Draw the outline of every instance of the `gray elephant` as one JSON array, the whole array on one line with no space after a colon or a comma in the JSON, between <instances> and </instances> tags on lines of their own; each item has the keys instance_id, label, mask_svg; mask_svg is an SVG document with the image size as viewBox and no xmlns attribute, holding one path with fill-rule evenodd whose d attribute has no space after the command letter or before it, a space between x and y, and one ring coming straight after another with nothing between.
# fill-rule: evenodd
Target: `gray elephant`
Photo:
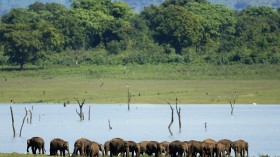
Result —
<instances>
[{"instance_id":1,"label":"gray elephant","mask_svg":"<svg viewBox=\"0 0 280 157\"><path fill-rule=\"evenodd\" d=\"M99 152L101 152L103 157L104 155L104 150L103 145L96 142L90 142L88 146L87 147L87 156L94 157L99 157Z\"/></svg>"},{"instance_id":2,"label":"gray elephant","mask_svg":"<svg viewBox=\"0 0 280 157\"><path fill-rule=\"evenodd\" d=\"M164 153L166 157L167 156L169 155L169 146L170 142L166 141L164 141L159 144L164 148L162 148L162 152L160 153Z\"/></svg>"},{"instance_id":3,"label":"gray elephant","mask_svg":"<svg viewBox=\"0 0 280 157\"><path fill-rule=\"evenodd\" d=\"M146 147L149 142L150 141L142 141L138 143L140 146L140 154L143 155L144 155L145 152L147 155L147 151Z\"/></svg>"},{"instance_id":4,"label":"gray elephant","mask_svg":"<svg viewBox=\"0 0 280 157\"><path fill-rule=\"evenodd\" d=\"M104 145L104 152L107 157L109 150L110 152L110 141L112 140L109 140L105 142Z\"/></svg>"},{"instance_id":5,"label":"gray elephant","mask_svg":"<svg viewBox=\"0 0 280 157\"><path fill-rule=\"evenodd\" d=\"M45 150L45 145L44 140L40 137L32 137L32 138L27 140L27 151L29 154L29 148L31 147L33 155L34 153L35 155L38 148L39 154L42 154L40 153L44 154Z\"/></svg>"},{"instance_id":6,"label":"gray elephant","mask_svg":"<svg viewBox=\"0 0 280 157\"><path fill-rule=\"evenodd\" d=\"M219 157L225 157L226 148L225 145L220 142L217 142L216 145L216 156Z\"/></svg>"},{"instance_id":7,"label":"gray elephant","mask_svg":"<svg viewBox=\"0 0 280 157\"><path fill-rule=\"evenodd\" d=\"M182 142L185 150L183 156L187 157L192 155L190 153L191 146L191 142L187 141L184 141Z\"/></svg>"},{"instance_id":8,"label":"gray elephant","mask_svg":"<svg viewBox=\"0 0 280 157\"><path fill-rule=\"evenodd\" d=\"M150 156L154 154L155 154L155 157L159 157L159 155L160 155L162 151L162 147L159 142L155 141L151 141L147 143L146 148L146 153Z\"/></svg>"},{"instance_id":9,"label":"gray elephant","mask_svg":"<svg viewBox=\"0 0 280 157\"><path fill-rule=\"evenodd\" d=\"M189 140L191 147L190 145L189 156L194 156L196 157L198 153L201 157L204 157L204 143L200 141L196 141L192 140L190 142Z\"/></svg>"},{"instance_id":10,"label":"gray elephant","mask_svg":"<svg viewBox=\"0 0 280 157\"><path fill-rule=\"evenodd\" d=\"M186 148L185 149L184 143L178 140L176 140L172 142L169 144L169 153L171 157L182 157L184 152L185 152Z\"/></svg>"},{"instance_id":11,"label":"gray elephant","mask_svg":"<svg viewBox=\"0 0 280 157\"><path fill-rule=\"evenodd\" d=\"M227 156L231 156L231 146L233 142L230 140L226 139L222 139L218 141L218 142L223 144L225 147L226 154Z\"/></svg>"},{"instance_id":12,"label":"gray elephant","mask_svg":"<svg viewBox=\"0 0 280 157\"><path fill-rule=\"evenodd\" d=\"M204 151L204 154L210 156L210 157L214 157L214 153L216 152L216 144L217 142L211 139L207 139L203 141L204 145L203 144L204 149L203 147Z\"/></svg>"},{"instance_id":13,"label":"gray elephant","mask_svg":"<svg viewBox=\"0 0 280 157\"><path fill-rule=\"evenodd\" d=\"M243 140L238 140L234 142L233 142L231 146L233 149L235 153L235 157L237 157L239 154L241 157L245 157L246 154L248 156L246 157L250 156L248 154L248 143Z\"/></svg>"},{"instance_id":14,"label":"gray elephant","mask_svg":"<svg viewBox=\"0 0 280 157\"><path fill-rule=\"evenodd\" d=\"M70 156L69 151L69 146L68 142L63 140L59 138L57 138L53 139L50 143L50 155L52 155L56 156L58 153L59 150L60 152L60 156L63 156L61 155L65 156L65 151L67 151L69 156Z\"/></svg>"},{"instance_id":15,"label":"gray elephant","mask_svg":"<svg viewBox=\"0 0 280 157\"><path fill-rule=\"evenodd\" d=\"M126 157L130 156L129 155L129 146L128 142L123 140L124 139L118 138L113 138L110 142L110 157L117 156L118 156L120 152L123 156L124 157L126 153Z\"/></svg>"},{"instance_id":16,"label":"gray elephant","mask_svg":"<svg viewBox=\"0 0 280 157\"><path fill-rule=\"evenodd\" d=\"M134 152L135 154L135 156L138 157L140 156L140 144L137 143L133 141L127 141L129 146L129 152L133 153L132 154L132 157L134 157Z\"/></svg>"},{"instance_id":17,"label":"gray elephant","mask_svg":"<svg viewBox=\"0 0 280 157\"><path fill-rule=\"evenodd\" d=\"M74 150L73 155L78 155L78 151L79 152L81 156L86 156L87 154L86 150L87 150L88 145L90 144L90 140L89 140L85 138L81 138L77 140L76 139L74 146Z\"/></svg>"}]
</instances>

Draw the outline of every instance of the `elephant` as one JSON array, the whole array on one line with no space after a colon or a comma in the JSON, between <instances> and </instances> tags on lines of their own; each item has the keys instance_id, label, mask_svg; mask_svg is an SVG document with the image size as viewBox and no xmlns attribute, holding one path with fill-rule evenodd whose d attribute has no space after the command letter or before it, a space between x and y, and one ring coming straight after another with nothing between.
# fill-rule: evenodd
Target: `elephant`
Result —
<instances>
[{"instance_id":1,"label":"elephant","mask_svg":"<svg viewBox=\"0 0 280 157\"><path fill-rule=\"evenodd\" d=\"M90 140L89 140L85 138L81 138L77 140L76 139L74 146L74 150L73 155L78 155L78 151L79 152L81 156L86 156L87 154L86 150L87 150L88 145L90 144Z\"/></svg>"},{"instance_id":2,"label":"elephant","mask_svg":"<svg viewBox=\"0 0 280 157\"><path fill-rule=\"evenodd\" d=\"M149 142L150 141L143 141L138 143L140 146L140 154L143 155L144 155L145 152L147 155L147 151L146 147Z\"/></svg>"},{"instance_id":3,"label":"elephant","mask_svg":"<svg viewBox=\"0 0 280 157\"><path fill-rule=\"evenodd\" d=\"M112 140L109 140L105 142L104 145L104 152L107 157L109 150L110 152L110 141Z\"/></svg>"},{"instance_id":4,"label":"elephant","mask_svg":"<svg viewBox=\"0 0 280 157\"><path fill-rule=\"evenodd\" d=\"M183 144L185 148L184 156L189 157L187 156L191 156L190 151L191 147L191 143L188 141L183 141Z\"/></svg>"},{"instance_id":5,"label":"elephant","mask_svg":"<svg viewBox=\"0 0 280 157\"><path fill-rule=\"evenodd\" d=\"M215 148L216 146L216 156L219 157L225 157L225 153L226 149L225 145L220 142L217 142Z\"/></svg>"},{"instance_id":6,"label":"elephant","mask_svg":"<svg viewBox=\"0 0 280 157\"><path fill-rule=\"evenodd\" d=\"M166 157L167 156L169 155L169 146L170 142L166 141L161 142L160 144L163 148L161 153L164 153Z\"/></svg>"},{"instance_id":7,"label":"elephant","mask_svg":"<svg viewBox=\"0 0 280 157\"><path fill-rule=\"evenodd\" d=\"M226 145L225 146L226 155L231 156L231 146L233 142L230 140L226 139L222 139L217 142L224 144L222 145Z\"/></svg>"},{"instance_id":8,"label":"elephant","mask_svg":"<svg viewBox=\"0 0 280 157\"><path fill-rule=\"evenodd\" d=\"M45 152L45 149L44 144L45 146L44 140L40 137L32 137L32 138L27 140L27 151L29 154L29 147L31 147L33 155L34 154L36 154L37 149L39 150L39 154L43 153L42 154L46 153Z\"/></svg>"},{"instance_id":9,"label":"elephant","mask_svg":"<svg viewBox=\"0 0 280 157\"><path fill-rule=\"evenodd\" d=\"M123 140L124 139L118 138L113 138L110 142L110 157L114 156L118 156L120 152L121 154L122 152L123 156L124 157L125 153L126 155L126 157L130 156L129 155L129 146L128 142Z\"/></svg>"},{"instance_id":10,"label":"elephant","mask_svg":"<svg viewBox=\"0 0 280 157\"><path fill-rule=\"evenodd\" d=\"M65 156L65 151L67 151L70 157L69 150L69 146L68 142L63 140L59 138L57 138L53 139L50 143L50 155L52 155L56 156L58 152L59 149L60 153L60 156L63 156L61 155Z\"/></svg>"},{"instance_id":11,"label":"elephant","mask_svg":"<svg viewBox=\"0 0 280 157\"><path fill-rule=\"evenodd\" d=\"M190 143L190 145L189 156L193 156L196 157L197 155L198 154L203 157L204 157L204 142L192 140L188 142Z\"/></svg>"},{"instance_id":12,"label":"elephant","mask_svg":"<svg viewBox=\"0 0 280 157\"><path fill-rule=\"evenodd\" d=\"M132 157L134 157L134 152L135 154L135 156L138 157L140 156L140 144L137 143L133 141L127 141L129 146L129 152L133 153L132 154Z\"/></svg>"},{"instance_id":13,"label":"elephant","mask_svg":"<svg viewBox=\"0 0 280 157\"><path fill-rule=\"evenodd\" d=\"M241 157L245 157L246 152L247 153L247 157L249 156L248 153L248 147L249 147L247 142L244 142L246 141L239 139L241 140L234 141L231 145L231 146L233 149L235 153L235 157L237 157L239 154Z\"/></svg>"},{"instance_id":14,"label":"elephant","mask_svg":"<svg viewBox=\"0 0 280 157\"><path fill-rule=\"evenodd\" d=\"M204 151L204 155L208 156L207 155L211 157L214 157L214 153L216 152L216 144L217 142L211 139L206 139L203 141L204 145L203 144L204 148L203 147Z\"/></svg>"},{"instance_id":15,"label":"elephant","mask_svg":"<svg viewBox=\"0 0 280 157\"><path fill-rule=\"evenodd\" d=\"M182 157L184 152L186 151L186 147L185 147L184 143L178 140L176 140L174 141L169 144L169 153L171 157Z\"/></svg>"},{"instance_id":16,"label":"elephant","mask_svg":"<svg viewBox=\"0 0 280 157\"><path fill-rule=\"evenodd\" d=\"M159 157L160 153L161 153L163 148L162 147L159 142L155 141L151 141L147 143L146 148L146 152L149 156L153 155L154 152L155 156L155 157Z\"/></svg>"},{"instance_id":17,"label":"elephant","mask_svg":"<svg viewBox=\"0 0 280 157\"><path fill-rule=\"evenodd\" d=\"M87 156L94 157L99 157L99 152L101 151L103 157L104 155L104 149L103 145L96 142L93 142L93 141L88 144L90 145L87 145L87 149L86 153L87 151Z\"/></svg>"}]
</instances>

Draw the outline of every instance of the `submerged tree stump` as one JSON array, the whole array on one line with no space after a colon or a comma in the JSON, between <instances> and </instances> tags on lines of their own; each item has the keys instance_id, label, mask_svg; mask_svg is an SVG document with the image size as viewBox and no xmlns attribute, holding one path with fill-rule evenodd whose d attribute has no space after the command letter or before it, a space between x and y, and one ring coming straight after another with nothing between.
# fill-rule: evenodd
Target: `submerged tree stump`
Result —
<instances>
[{"instance_id":1,"label":"submerged tree stump","mask_svg":"<svg viewBox=\"0 0 280 157\"><path fill-rule=\"evenodd\" d=\"M79 113L76 108L76 111L76 112L80 118L81 121L84 120L84 114L82 110L82 108L85 102L85 98L81 104L80 101L76 98L73 99L77 100L80 110L80 111Z\"/></svg>"}]
</instances>

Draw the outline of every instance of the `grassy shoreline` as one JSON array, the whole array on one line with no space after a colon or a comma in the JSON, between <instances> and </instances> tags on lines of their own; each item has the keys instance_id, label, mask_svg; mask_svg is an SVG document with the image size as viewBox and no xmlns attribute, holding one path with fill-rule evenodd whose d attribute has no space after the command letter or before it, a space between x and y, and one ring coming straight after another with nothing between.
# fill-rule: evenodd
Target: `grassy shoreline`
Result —
<instances>
[{"instance_id":1,"label":"grassy shoreline","mask_svg":"<svg viewBox=\"0 0 280 157\"><path fill-rule=\"evenodd\" d=\"M173 104L178 97L178 103L183 104L228 104L228 98L233 100L237 92L236 104L250 104L254 103L261 104L280 104L280 72L280 68L276 65L257 65L253 66L235 65L221 66L205 65L201 66L183 65L132 65L124 66L120 65L114 66L98 66L65 67L41 68L34 68L32 67L27 70L21 71L5 67L0 68L0 103L8 103L12 100L19 103L63 103L68 101L73 104L78 103L72 98L86 99L86 103L101 104L111 104L127 103L127 98L128 86L132 95L131 104L165 104L167 99Z\"/></svg>"}]
</instances>

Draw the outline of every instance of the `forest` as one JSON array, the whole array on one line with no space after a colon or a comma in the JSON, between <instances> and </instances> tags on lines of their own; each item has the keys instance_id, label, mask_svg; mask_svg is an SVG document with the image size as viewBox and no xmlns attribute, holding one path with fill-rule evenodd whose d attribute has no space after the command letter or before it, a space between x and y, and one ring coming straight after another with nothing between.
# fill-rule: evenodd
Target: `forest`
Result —
<instances>
[{"instance_id":1,"label":"forest","mask_svg":"<svg viewBox=\"0 0 280 157\"><path fill-rule=\"evenodd\" d=\"M249 6L241 10L234 10L224 5L212 3L206 0L165 0L158 5L151 5L146 7L140 12L136 12L126 2L106 0L73 0L69 7L58 3L48 3L36 2L25 8L14 8L1 17L0 28L0 65L19 65L22 70L26 64L33 64L39 66L46 67L51 65L74 66L78 64L95 65L140 64L179 63L186 64L190 63L197 64L278 64L280 60L280 8L265 6Z\"/></svg>"}]
</instances>

